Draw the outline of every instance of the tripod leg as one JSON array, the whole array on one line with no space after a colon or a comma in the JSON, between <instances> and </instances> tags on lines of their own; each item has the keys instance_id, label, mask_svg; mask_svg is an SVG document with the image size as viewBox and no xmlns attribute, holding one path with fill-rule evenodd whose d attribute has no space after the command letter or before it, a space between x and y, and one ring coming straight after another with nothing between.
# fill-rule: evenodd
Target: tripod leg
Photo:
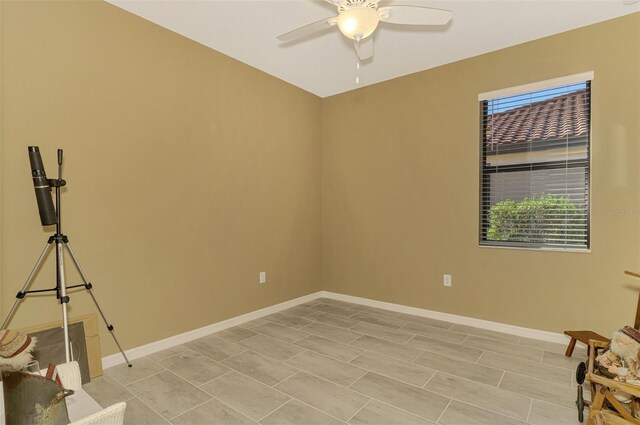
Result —
<instances>
[{"instance_id":1,"label":"tripod leg","mask_svg":"<svg viewBox=\"0 0 640 425\"><path fill-rule=\"evenodd\" d=\"M7 326L11 319L17 307L19 302L23 299L25 295L27 290L31 284L41 265L52 246L52 244L49 240L45 245L33 269L29 275L25 283L20 291L16 296L16 300L14 304L5 319L0 329L4 330Z\"/></svg>"},{"instance_id":2,"label":"tripod leg","mask_svg":"<svg viewBox=\"0 0 640 425\"><path fill-rule=\"evenodd\" d=\"M67 305L69 301L69 298L66 294L66 287L64 263L63 248L63 243L59 239L56 243L56 255L59 274L58 273L60 294L60 300L62 308L64 341L65 343L65 356L67 364L71 361L69 336L68 327Z\"/></svg>"},{"instance_id":3,"label":"tripod leg","mask_svg":"<svg viewBox=\"0 0 640 425\"><path fill-rule=\"evenodd\" d=\"M67 241L66 244L67 248L82 278L85 287L89 293L105 324L118 348L125 360L125 361L130 368L132 365L128 359L124 351L120 345L114 333L114 327L110 324L102 310L92 290L92 284L88 280L77 259L69 243Z\"/></svg>"}]
</instances>

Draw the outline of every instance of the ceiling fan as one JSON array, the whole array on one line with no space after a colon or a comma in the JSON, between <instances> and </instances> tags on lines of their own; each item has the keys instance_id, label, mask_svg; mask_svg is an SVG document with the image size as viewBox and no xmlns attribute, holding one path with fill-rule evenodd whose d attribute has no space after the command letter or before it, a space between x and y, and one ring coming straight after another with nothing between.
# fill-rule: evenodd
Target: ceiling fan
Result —
<instances>
[{"instance_id":1,"label":"ceiling fan","mask_svg":"<svg viewBox=\"0 0 640 425\"><path fill-rule=\"evenodd\" d=\"M281 42L287 42L318 33L328 28L336 25L344 36L354 40L356 52L360 60L368 59L373 56L373 41L370 36L376 29L380 21L391 24L410 25L446 25L452 17L452 11L427 7L392 5L379 8L378 3L382 0L322 0L337 7L338 12L337 16L315 22L290 31L277 37Z\"/></svg>"}]
</instances>

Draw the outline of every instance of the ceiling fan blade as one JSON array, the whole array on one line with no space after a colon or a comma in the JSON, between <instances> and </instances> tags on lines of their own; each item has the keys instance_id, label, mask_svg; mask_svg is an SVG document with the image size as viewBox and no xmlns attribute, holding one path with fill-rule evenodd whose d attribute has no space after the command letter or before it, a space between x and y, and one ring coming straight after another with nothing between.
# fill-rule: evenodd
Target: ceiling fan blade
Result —
<instances>
[{"instance_id":1,"label":"ceiling fan blade","mask_svg":"<svg viewBox=\"0 0 640 425\"><path fill-rule=\"evenodd\" d=\"M357 55L360 60L364 60L368 59L372 57L374 53L374 49L373 38L370 36L363 40L355 42L355 47Z\"/></svg>"},{"instance_id":2,"label":"ceiling fan blade","mask_svg":"<svg viewBox=\"0 0 640 425\"><path fill-rule=\"evenodd\" d=\"M298 28L277 37L277 39L283 42L287 42L320 32L337 24L337 17L333 17L328 19L324 19Z\"/></svg>"},{"instance_id":3,"label":"ceiling fan blade","mask_svg":"<svg viewBox=\"0 0 640 425\"><path fill-rule=\"evenodd\" d=\"M394 24L415 25L444 25L448 23L452 16L452 12L448 10L414 6L398 6L392 6L382 7L378 9L381 21Z\"/></svg>"}]
</instances>

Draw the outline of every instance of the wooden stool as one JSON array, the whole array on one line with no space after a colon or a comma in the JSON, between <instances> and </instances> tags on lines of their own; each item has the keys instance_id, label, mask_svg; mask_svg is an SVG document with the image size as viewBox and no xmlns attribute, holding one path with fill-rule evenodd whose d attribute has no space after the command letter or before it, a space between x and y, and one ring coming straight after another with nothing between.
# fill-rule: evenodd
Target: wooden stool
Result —
<instances>
[{"instance_id":1,"label":"wooden stool","mask_svg":"<svg viewBox=\"0 0 640 425\"><path fill-rule=\"evenodd\" d=\"M604 342L608 344L610 340L592 331L581 331L566 331L563 333L571 337L569 344L565 353L565 357L571 357L575 347L577 340L587 345L588 355L589 353L589 341L591 339Z\"/></svg>"}]
</instances>

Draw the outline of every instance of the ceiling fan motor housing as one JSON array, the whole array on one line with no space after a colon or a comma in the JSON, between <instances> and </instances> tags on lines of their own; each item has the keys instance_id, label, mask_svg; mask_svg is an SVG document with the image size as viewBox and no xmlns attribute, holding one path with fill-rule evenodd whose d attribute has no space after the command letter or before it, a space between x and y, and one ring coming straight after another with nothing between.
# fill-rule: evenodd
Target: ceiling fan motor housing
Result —
<instances>
[{"instance_id":1,"label":"ceiling fan motor housing","mask_svg":"<svg viewBox=\"0 0 640 425\"><path fill-rule=\"evenodd\" d=\"M338 12L341 13L350 8L358 7L369 8L376 10L378 7L378 1L366 0L342 0L338 8Z\"/></svg>"}]
</instances>

